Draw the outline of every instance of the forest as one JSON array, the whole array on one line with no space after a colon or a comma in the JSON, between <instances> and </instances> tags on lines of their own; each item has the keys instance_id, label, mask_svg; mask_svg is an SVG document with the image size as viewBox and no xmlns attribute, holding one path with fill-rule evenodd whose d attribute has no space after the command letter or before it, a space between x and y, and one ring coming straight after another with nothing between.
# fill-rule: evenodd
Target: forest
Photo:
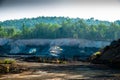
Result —
<instances>
[{"instance_id":1,"label":"forest","mask_svg":"<svg viewBox=\"0 0 120 80\"><path fill-rule=\"evenodd\" d=\"M115 22L103 21L92 18L88 19L77 18L61 17L47 17L41 16L43 17L31 18L26 18L17 20L13 20L1 21L0 24L0 37L3 38L24 39L37 39L35 38L44 39L48 39L65 38L70 38L81 39L98 40L111 41L120 38L120 20L114 21Z\"/></svg>"}]
</instances>

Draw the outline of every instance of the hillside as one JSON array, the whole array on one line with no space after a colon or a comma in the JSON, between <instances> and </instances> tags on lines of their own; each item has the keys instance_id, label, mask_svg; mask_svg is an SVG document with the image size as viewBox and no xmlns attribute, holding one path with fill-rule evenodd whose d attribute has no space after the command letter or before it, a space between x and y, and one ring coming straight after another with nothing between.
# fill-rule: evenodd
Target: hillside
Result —
<instances>
[{"instance_id":1,"label":"hillside","mask_svg":"<svg viewBox=\"0 0 120 80\"><path fill-rule=\"evenodd\" d=\"M10 54L19 55L30 55L43 56L47 57L56 56L60 58L64 57L64 58L68 59L72 59L76 57L78 58L76 59L84 59L88 58L92 54L98 50L100 50L98 49L107 45L109 45L110 42L102 41L94 41L82 39L20 39L16 40L12 39L2 39L4 38L0 39L0 55Z\"/></svg>"}]
</instances>

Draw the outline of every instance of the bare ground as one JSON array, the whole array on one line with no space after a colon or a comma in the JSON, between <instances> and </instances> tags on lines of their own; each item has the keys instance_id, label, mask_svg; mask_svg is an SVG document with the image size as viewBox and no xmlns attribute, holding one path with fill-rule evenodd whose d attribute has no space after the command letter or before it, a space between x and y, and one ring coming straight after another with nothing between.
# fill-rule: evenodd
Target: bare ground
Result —
<instances>
[{"instance_id":1,"label":"bare ground","mask_svg":"<svg viewBox=\"0 0 120 80\"><path fill-rule=\"evenodd\" d=\"M21 73L17 74L3 74L5 75L1 74L0 76L0 80L120 80L120 70L118 70L112 69L106 66L102 65L96 65L98 64L94 65L89 63L83 62L71 62L64 64L53 64L45 63L29 62L18 62L19 65L23 65L27 68L29 68L29 71L25 71Z\"/></svg>"}]
</instances>

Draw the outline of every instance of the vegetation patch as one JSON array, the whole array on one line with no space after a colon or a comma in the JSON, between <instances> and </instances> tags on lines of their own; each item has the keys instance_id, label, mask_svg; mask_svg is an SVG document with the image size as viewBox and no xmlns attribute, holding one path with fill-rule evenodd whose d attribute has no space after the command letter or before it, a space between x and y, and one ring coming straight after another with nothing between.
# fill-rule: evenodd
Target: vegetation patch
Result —
<instances>
[{"instance_id":1,"label":"vegetation patch","mask_svg":"<svg viewBox=\"0 0 120 80\"><path fill-rule=\"evenodd\" d=\"M28 57L30 58L25 58L24 61L33 62L48 63L61 64L66 64L68 62L66 60L56 59L47 58L37 57Z\"/></svg>"},{"instance_id":2,"label":"vegetation patch","mask_svg":"<svg viewBox=\"0 0 120 80\"><path fill-rule=\"evenodd\" d=\"M0 60L0 64L15 64L17 62L13 59L3 59L5 60Z\"/></svg>"},{"instance_id":3,"label":"vegetation patch","mask_svg":"<svg viewBox=\"0 0 120 80\"><path fill-rule=\"evenodd\" d=\"M19 73L27 70L28 69L21 65L18 65L14 59L3 59L5 60L0 60L0 72L1 74L10 73Z\"/></svg>"},{"instance_id":4,"label":"vegetation patch","mask_svg":"<svg viewBox=\"0 0 120 80\"><path fill-rule=\"evenodd\" d=\"M95 60L101 56L101 52L99 51L97 52L95 52L90 58L90 60Z\"/></svg>"}]
</instances>

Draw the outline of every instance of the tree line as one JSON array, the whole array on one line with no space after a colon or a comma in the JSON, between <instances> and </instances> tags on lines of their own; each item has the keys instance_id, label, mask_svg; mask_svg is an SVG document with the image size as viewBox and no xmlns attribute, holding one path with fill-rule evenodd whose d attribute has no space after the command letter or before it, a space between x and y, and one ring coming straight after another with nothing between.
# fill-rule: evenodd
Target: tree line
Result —
<instances>
[{"instance_id":1,"label":"tree line","mask_svg":"<svg viewBox=\"0 0 120 80\"><path fill-rule=\"evenodd\" d=\"M36 18L26 19L3 21L5 22L0 22L0 37L3 38L15 38L26 39L37 38L48 39L65 38L72 38L81 39L98 40L104 40L109 41L120 38L120 21L110 22L106 21L94 20L94 18L88 19L73 18L55 17L40 17Z\"/></svg>"}]
</instances>

